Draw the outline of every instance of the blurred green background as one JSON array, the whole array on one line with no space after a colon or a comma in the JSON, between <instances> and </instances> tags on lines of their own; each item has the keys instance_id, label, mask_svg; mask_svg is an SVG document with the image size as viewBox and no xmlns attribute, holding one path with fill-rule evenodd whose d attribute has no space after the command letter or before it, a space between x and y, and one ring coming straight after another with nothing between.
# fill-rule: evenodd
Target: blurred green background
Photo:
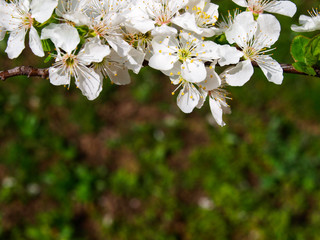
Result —
<instances>
[{"instance_id":1,"label":"blurred green background","mask_svg":"<svg viewBox=\"0 0 320 240\"><path fill-rule=\"evenodd\" d=\"M132 85L118 87L105 81L103 92L97 100L90 102L74 87L67 89L50 85L49 81L35 78L17 77L0 82L0 239L5 240L178 240L200 239L205 240L251 240L270 239L289 240L320 239L320 79L287 74L281 86L269 83L258 68L253 78L243 88L229 88L233 98L231 102L233 113L224 117L228 125L222 128L211 124L210 110L208 106L187 115L180 112L171 93L174 86L160 73L145 67L139 75L132 75ZM296 1L299 11L293 19L277 15L282 25L282 34L273 57L283 63L292 63L289 53L289 41L297 34L290 32L290 25L297 22L298 16L317 4L316 1ZM1 56L1 70L20 65L44 66L28 50L16 61L9 61L4 52L6 44L3 40L0 44ZM217 0L222 14L237 7L229 0Z\"/></svg>"}]
</instances>

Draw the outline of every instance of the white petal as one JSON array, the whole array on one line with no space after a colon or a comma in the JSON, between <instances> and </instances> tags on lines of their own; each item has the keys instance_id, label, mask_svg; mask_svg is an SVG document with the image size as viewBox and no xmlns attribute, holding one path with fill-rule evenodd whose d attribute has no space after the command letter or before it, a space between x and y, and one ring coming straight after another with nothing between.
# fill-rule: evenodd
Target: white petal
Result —
<instances>
[{"instance_id":1,"label":"white petal","mask_svg":"<svg viewBox=\"0 0 320 240\"><path fill-rule=\"evenodd\" d=\"M259 56L259 59L257 59L257 62L262 71L269 81L274 83L277 84L281 84L283 80L283 70L280 64L272 58L269 56Z\"/></svg>"},{"instance_id":2,"label":"white petal","mask_svg":"<svg viewBox=\"0 0 320 240\"><path fill-rule=\"evenodd\" d=\"M207 75L207 72L204 63L198 60L187 60L182 64L181 69L181 74L184 79L190 82L197 83L204 81Z\"/></svg>"},{"instance_id":3,"label":"white petal","mask_svg":"<svg viewBox=\"0 0 320 240\"><path fill-rule=\"evenodd\" d=\"M80 61L86 65L88 65L92 63L93 62L99 63L100 62L108 55L111 53L109 46L105 45L102 45L100 41L96 42L97 41L91 41L93 42L88 42L84 45L83 49L79 52L78 57L79 61Z\"/></svg>"},{"instance_id":4,"label":"white petal","mask_svg":"<svg viewBox=\"0 0 320 240\"><path fill-rule=\"evenodd\" d=\"M118 36L113 36L111 37L106 37L107 40L109 44L112 48L119 56L124 57L128 54L131 49L131 46L125 41L120 37Z\"/></svg>"},{"instance_id":5,"label":"white petal","mask_svg":"<svg viewBox=\"0 0 320 240\"><path fill-rule=\"evenodd\" d=\"M21 15L13 3L7 3L3 1L5 0L1 0L0 5L0 25L9 31L13 31L17 30L22 23Z\"/></svg>"},{"instance_id":6,"label":"white petal","mask_svg":"<svg viewBox=\"0 0 320 240\"><path fill-rule=\"evenodd\" d=\"M26 30L22 28L20 31L18 28L18 30L11 32L8 40L7 47L5 51L10 59L13 59L19 56L25 47L25 40Z\"/></svg>"},{"instance_id":7,"label":"white petal","mask_svg":"<svg viewBox=\"0 0 320 240\"><path fill-rule=\"evenodd\" d=\"M229 45L223 45L219 47L220 58L218 61L219 65L222 66L238 63L240 59L243 55L243 53L235 48L236 47L232 47Z\"/></svg>"},{"instance_id":8,"label":"white petal","mask_svg":"<svg viewBox=\"0 0 320 240\"><path fill-rule=\"evenodd\" d=\"M169 70L173 68L175 62L179 61L178 60L177 56L173 56L168 54L169 53L156 53L150 58L149 62L149 66L155 69L162 70Z\"/></svg>"},{"instance_id":9,"label":"white petal","mask_svg":"<svg viewBox=\"0 0 320 240\"><path fill-rule=\"evenodd\" d=\"M127 61L125 63L128 69L132 70L135 74L137 74L139 73L145 58L145 53L134 48L132 48L126 58L127 58Z\"/></svg>"},{"instance_id":10,"label":"white petal","mask_svg":"<svg viewBox=\"0 0 320 240\"><path fill-rule=\"evenodd\" d=\"M212 115L217 123L218 124L221 126L225 126L226 125L223 120L222 118L223 114L223 110L218 100L215 100L210 97L209 99L209 103Z\"/></svg>"},{"instance_id":11,"label":"white petal","mask_svg":"<svg viewBox=\"0 0 320 240\"><path fill-rule=\"evenodd\" d=\"M123 65L112 62L110 62L110 65L104 70L106 70L109 77L112 82L118 85L125 85L130 83L131 81L130 75L127 68Z\"/></svg>"},{"instance_id":12,"label":"white petal","mask_svg":"<svg viewBox=\"0 0 320 240\"><path fill-rule=\"evenodd\" d=\"M42 45L40 38L35 28L33 26L30 28L29 39L29 43L30 47L34 54L40 57L44 57L45 56Z\"/></svg>"},{"instance_id":13,"label":"white petal","mask_svg":"<svg viewBox=\"0 0 320 240\"><path fill-rule=\"evenodd\" d=\"M214 67L210 66L212 67L206 67L207 72L207 76L205 80L203 82L199 83L199 85L203 90L208 91L215 89L217 89L221 84L221 79L217 73L215 71Z\"/></svg>"},{"instance_id":14,"label":"white petal","mask_svg":"<svg viewBox=\"0 0 320 240\"><path fill-rule=\"evenodd\" d=\"M264 9L266 10L264 11L281 14L286 16L293 17L296 12L297 8L295 4L293 2L284 0L283 1L281 0L282 1L277 1L273 4Z\"/></svg>"},{"instance_id":15,"label":"white petal","mask_svg":"<svg viewBox=\"0 0 320 240\"><path fill-rule=\"evenodd\" d=\"M205 102L208 95L208 92L203 90L203 89L200 88L199 90L200 96L200 98L197 106L195 106L199 109L201 109Z\"/></svg>"},{"instance_id":16,"label":"white petal","mask_svg":"<svg viewBox=\"0 0 320 240\"><path fill-rule=\"evenodd\" d=\"M171 81L179 79L179 77L181 74L181 67L182 63L180 61L176 61L173 66L172 69L165 71L166 70L162 70L162 74L163 73L168 76L170 76Z\"/></svg>"},{"instance_id":17,"label":"white petal","mask_svg":"<svg viewBox=\"0 0 320 240\"><path fill-rule=\"evenodd\" d=\"M232 86L243 86L246 82L250 80L250 79L253 74L254 70L250 60L246 60L246 61L239 62L235 67L228 68L225 72L222 73L222 76L224 76L227 83Z\"/></svg>"},{"instance_id":18,"label":"white petal","mask_svg":"<svg viewBox=\"0 0 320 240\"><path fill-rule=\"evenodd\" d=\"M248 5L247 0L232 0L233 2L240 6L244 7L248 7Z\"/></svg>"},{"instance_id":19,"label":"white petal","mask_svg":"<svg viewBox=\"0 0 320 240\"><path fill-rule=\"evenodd\" d=\"M183 88L180 92L177 98L177 104L180 109L185 113L191 113L193 110L198 104L200 99L200 95L198 91L192 84L186 83L185 83Z\"/></svg>"},{"instance_id":20,"label":"white petal","mask_svg":"<svg viewBox=\"0 0 320 240\"><path fill-rule=\"evenodd\" d=\"M196 54L199 59L206 60L212 60L217 59L221 57L220 55L221 55L219 51L220 45L217 44L211 41L199 41L198 45L197 43L197 48L192 52L194 56Z\"/></svg>"},{"instance_id":21,"label":"white petal","mask_svg":"<svg viewBox=\"0 0 320 240\"><path fill-rule=\"evenodd\" d=\"M273 15L269 14L261 14L257 20L258 24L258 31L257 29L259 39L261 44L265 47L268 47L274 44L278 39L280 35L281 29L281 27L279 21Z\"/></svg>"},{"instance_id":22,"label":"white petal","mask_svg":"<svg viewBox=\"0 0 320 240\"><path fill-rule=\"evenodd\" d=\"M138 30L139 31L144 34L148 32L149 31L153 30L155 28L154 21L153 21L149 19L145 19L143 20L131 20L129 24L129 26L133 28Z\"/></svg>"},{"instance_id":23,"label":"white petal","mask_svg":"<svg viewBox=\"0 0 320 240\"><path fill-rule=\"evenodd\" d=\"M198 34L201 34L202 32L201 30L196 23L196 20L195 15L188 12L185 13L172 19L172 23L173 23L181 27L186 30L192 31Z\"/></svg>"},{"instance_id":24,"label":"white petal","mask_svg":"<svg viewBox=\"0 0 320 240\"><path fill-rule=\"evenodd\" d=\"M0 28L0 40L1 42L4 38L6 34L6 32L5 28L1 27Z\"/></svg>"},{"instance_id":25,"label":"white petal","mask_svg":"<svg viewBox=\"0 0 320 240\"><path fill-rule=\"evenodd\" d=\"M234 20L234 24L232 24L230 28L225 32L228 42L232 44L237 43L240 47L244 47L244 43L250 40L251 40L257 29L257 22L255 21L251 12L242 12L241 14L237 15L235 19Z\"/></svg>"},{"instance_id":26,"label":"white petal","mask_svg":"<svg viewBox=\"0 0 320 240\"><path fill-rule=\"evenodd\" d=\"M73 13L63 14L63 18L74 23L78 26L85 25L90 25L90 18L84 14L80 12L77 12Z\"/></svg>"},{"instance_id":27,"label":"white petal","mask_svg":"<svg viewBox=\"0 0 320 240\"><path fill-rule=\"evenodd\" d=\"M299 23L303 26L292 25L291 28L293 31L300 32L308 32L318 30L320 30L320 16L314 17L310 17L305 15L301 15L299 18Z\"/></svg>"},{"instance_id":28,"label":"white petal","mask_svg":"<svg viewBox=\"0 0 320 240\"><path fill-rule=\"evenodd\" d=\"M38 22L43 23L48 20L51 16L53 12L53 10L57 7L58 3L58 0L32 0L31 3L31 9L32 17L36 19Z\"/></svg>"},{"instance_id":29,"label":"white petal","mask_svg":"<svg viewBox=\"0 0 320 240\"><path fill-rule=\"evenodd\" d=\"M159 27L155 27L152 31L152 36L175 36L177 34L177 30L175 28L167 26L168 25L163 25Z\"/></svg>"},{"instance_id":30,"label":"white petal","mask_svg":"<svg viewBox=\"0 0 320 240\"><path fill-rule=\"evenodd\" d=\"M77 29L73 27L66 23L60 24L56 24L52 23L46 27L42 30L41 37L41 39L49 39L54 43L57 48L61 48L62 49L68 53L71 53L77 46L80 42L80 38Z\"/></svg>"},{"instance_id":31,"label":"white petal","mask_svg":"<svg viewBox=\"0 0 320 240\"><path fill-rule=\"evenodd\" d=\"M79 78L77 79L76 84L80 90L81 90L83 95L87 97L89 100L93 100L98 97L98 96L102 90L102 80L99 75L93 69L85 67L80 67L77 69Z\"/></svg>"},{"instance_id":32,"label":"white petal","mask_svg":"<svg viewBox=\"0 0 320 240\"><path fill-rule=\"evenodd\" d=\"M20 8L24 10L26 12L28 12L30 9L30 0L20 0L18 4Z\"/></svg>"},{"instance_id":33,"label":"white petal","mask_svg":"<svg viewBox=\"0 0 320 240\"><path fill-rule=\"evenodd\" d=\"M61 69L63 68L58 68L50 67L49 70L49 75L50 83L57 86L62 85L69 85L70 83L70 78L71 78L66 72Z\"/></svg>"}]
</instances>

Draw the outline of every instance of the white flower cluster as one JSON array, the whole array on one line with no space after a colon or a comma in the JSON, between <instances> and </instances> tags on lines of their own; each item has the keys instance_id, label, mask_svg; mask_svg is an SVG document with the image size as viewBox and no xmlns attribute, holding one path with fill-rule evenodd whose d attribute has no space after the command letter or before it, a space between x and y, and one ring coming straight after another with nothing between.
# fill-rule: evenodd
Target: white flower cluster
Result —
<instances>
[{"instance_id":1,"label":"white flower cluster","mask_svg":"<svg viewBox=\"0 0 320 240\"><path fill-rule=\"evenodd\" d=\"M226 102L228 95L224 87L228 85L233 86L241 86L249 80L254 72L253 63L260 67L268 80L281 85L283 78L282 67L267 53L272 50L271 46L278 40L280 33L280 24L274 16L264 12L277 13L292 17L296 11L295 3L285 0L232 0L237 4L247 9L243 12L236 11L234 15L230 14L219 21L218 6L209 0L12 0L8 1L0 0L0 40L4 39L6 31L9 35L6 52L10 59L18 57L25 47L25 37L29 32L29 45L34 54L40 57L45 57L44 44L54 45L54 50L49 53L56 61L49 69L50 82L54 85L69 85L73 78L77 86L90 101L94 99L101 93L103 78L109 78L115 84L121 85L130 83L129 69L136 73L146 64L165 73L176 87L172 94L179 90L176 103L183 112L190 113L195 107L200 108L208 98L213 116L218 124L223 126L222 114L230 111L229 106ZM224 43L215 41L219 35L224 37Z\"/></svg>"}]
</instances>

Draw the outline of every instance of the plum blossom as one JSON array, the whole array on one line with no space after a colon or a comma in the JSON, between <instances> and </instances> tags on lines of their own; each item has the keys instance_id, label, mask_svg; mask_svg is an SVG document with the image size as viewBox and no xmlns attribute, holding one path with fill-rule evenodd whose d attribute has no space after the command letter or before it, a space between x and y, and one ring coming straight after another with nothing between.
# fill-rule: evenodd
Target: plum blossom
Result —
<instances>
[{"instance_id":1,"label":"plum blossom","mask_svg":"<svg viewBox=\"0 0 320 240\"><path fill-rule=\"evenodd\" d=\"M54 85L66 85L70 86L71 78L74 77L76 85L89 100L93 100L98 96L102 89L102 80L99 75L95 72L93 68L87 67L94 62L101 62L110 52L110 47L101 44L100 40L96 39L92 41L87 42L80 51L78 54L76 50L77 46L80 42L80 39L77 30L73 27L65 23L66 24L52 24L42 30L42 38L50 38L57 48L57 53L55 62L52 67L49 68L49 76L50 82Z\"/></svg>"},{"instance_id":2,"label":"plum blossom","mask_svg":"<svg viewBox=\"0 0 320 240\"><path fill-rule=\"evenodd\" d=\"M254 71L251 61L256 62L263 72L269 81L277 84L281 84L283 79L283 71L279 63L273 59L270 55L266 54L270 51L269 47L275 43L279 37L280 33L280 24L274 16L268 14L262 15L255 21L252 14L249 12L244 12L237 16L232 26L226 32L226 37L230 44L236 43L243 53L244 60L239 63L234 67L229 68L224 72L224 76L228 84L234 86L241 86L247 82L251 77Z\"/></svg>"},{"instance_id":3,"label":"plum blossom","mask_svg":"<svg viewBox=\"0 0 320 240\"><path fill-rule=\"evenodd\" d=\"M176 75L181 75L183 79L190 82L197 83L201 82L206 79L207 73L204 62L209 60L209 62L220 58L223 54L221 51L225 50L225 48L211 41L203 41L194 36L190 33L185 32L181 32L178 38L172 36L168 37L163 37L159 36L154 38L152 42L153 50L153 54L149 61L149 66L162 71L167 75L171 76ZM237 63L242 55L242 53L235 49L229 46L228 48L232 54L225 57L224 62L226 64L233 64Z\"/></svg>"},{"instance_id":4,"label":"plum blossom","mask_svg":"<svg viewBox=\"0 0 320 240\"><path fill-rule=\"evenodd\" d=\"M55 11L60 20L72 22L77 25L88 25L90 21L89 15L88 17L83 10L89 0L59 0L58 6L57 7Z\"/></svg>"},{"instance_id":5,"label":"plum blossom","mask_svg":"<svg viewBox=\"0 0 320 240\"><path fill-rule=\"evenodd\" d=\"M95 62L94 61L93 66L96 72L100 75L101 79L105 78L109 78L110 79L112 83L119 85L125 85L130 83L131 81L130 75L128 71L128 69L125 65L125 63L124 59L119 56L115 51L111 50L111 53L107 56L100 62Z\"/></svg>"},{"instance_id":6,"label":"plum blossom","mask_svg":"<svg viewBox=\"0 0 320 240\"><path fill-rule=\"evenodd\" d=\"M239 13L240 15L240 13L239 9L235 9L233 12L233 13L230 11L228 11L228 15L226 16L222 16L222 19L216 23L217 31L216 29L216 34L218 35L224 33L231 27L234 22L234 20Z\"/></svg>"},{"instance_id":7,"label":"plum blossom","mask_svg":"<svg viewBox=\"0 0 320 240\"><path fill-rule=\"evenodd\" d=\"M301 26L296 25L292 25L291 28L293 31L300 32L309 32L317 30L320 30L320 13L317 8L316 9L312 9L312 11L309 11L309 15L311 16L301 15L299 18L299 23Z\"/></svg>"},{"instance_id":8,"label":"plum blossom","mask_svg":"<svg viewBox=\"0 0 320 240\"><path fill-rule=\"evenodd\" d=\"M179 16L179 11L185 7L188 4L189 0L137 0L135 6L132 11L128 16L129 22L131 27L135 28L143 33L145 33L152 30L152 33L154 36L159 35L175 35L177 32L176 28L169 26L173 23L176 16Z\"/></svg>"},{"instance_id":9,"label":"plum blossom","mask_svg":"<svg viewBox=\"0 0 320 240\"><path fill-rule=\"evenodd\" d=\"M191 31L199 35L206 37L212 37L215 33L217 29L215 28L215 24L218 19L219 14L218 9L219 6L210 2L210 0L190 0L186 7L186 12L183 14L174 18L172 22L186 30Z\"/></svg>"},{"instance_id":10,"label":"plum blossom","mask_svg":"<svg viewBox=\"0 0 320 240\"><path fill-rule=\"evenodd\" d=\"M291 17L294 15L297 9L295 4L293 2L286 0L231 0L234 2L239 5L243 7L245 7L250 11L255 14L261 14L265 12L275 13Z\"/></svg>"},{"instance_id":11,"label":"plum blossom","mask_svg":"<svg viewBox=\"0 0 320 240\"><path fill-rule=\"evenodd\" d=\"M18 0L12 1L8 3L3 0L0 0L0 26L10 33L7 47L5 51L10 59L13 59L19 56L25 47L25 38L28 31L29 31L29 44L31 49L35 55L42 57L44 56L44 53L40 39L36 29L35 30L34 26L36 22L43 23L49 19L53 11L58 4L58 0L32 0L31 2L28 0ZM3 36L1 33L1 37Z\"/></svg>"}]
</instances>

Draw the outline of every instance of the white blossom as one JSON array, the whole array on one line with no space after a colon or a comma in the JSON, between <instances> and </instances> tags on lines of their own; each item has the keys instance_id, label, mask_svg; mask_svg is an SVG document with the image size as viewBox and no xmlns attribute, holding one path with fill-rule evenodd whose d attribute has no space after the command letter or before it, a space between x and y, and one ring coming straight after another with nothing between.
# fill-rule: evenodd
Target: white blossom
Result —
<instances>
[{"instance_id":1,"label":"white blossom","mask_svg":"<svg viewBox=\"0 0 320 240\"><path fill-rule=\"evenodd\" d=\"M29 30L29 44L31 49L35 55L42 57L44 56L44 54L40 38L34 26L36 22L43 23L49 19L54 9L58 5L58 0L32 0L31 2L28 0L18 0L12 1L8 3L3 0L0 0L0 26L10 33L6 50L9 58L12 59L18 57L21 53L25 47L25 36ZM1 33L1 37L3 36Z\"/></svg>"},{"instance_id":2,"label":"white blossom","mask_svg":"<svg viewBox=\"0 0 320 240\"><path fill-rule=\"evenodd\" d=\"M218 11L219 6L210 2L210 0L190 0L186 8L186 12L183 14L174 18L172 22L181 27L185 30L191 31L199 35L206 37L212 37L216 33L217 29L215 28L215 24L218 19L219 14Z\"/></svg>"},{"instance_id":3,"label":"white blossom","mask_svg":"<svg viewBox=\"0 0 320 240\"><path fill-rule=\"evenodd\" d=\"M155 37L152 42L153 50L153 54L149 61L149 66L162 71L169 76L177 75L181 75L183 79L187 80L187 81L196 83L201 82L206 78L207 74L204 62L219 59L222 54L222 49L220 45L210 41L203 41L189 33L185 32L181 32L178 38L170 36L171 37ZM237 54L238 50L234 49L236 54L228 57L226 56L225 62L229 64L232 63L237 63L242 55L241 53Z\"/></svg>"},{"instance_id":4,"label":"white blossom","mask_svg":"<svg viewBox=\"0 0 320 240\"><path fill-rule=\"evenodd\" d=\"M50 82L54 85L66 85L70 86L71 78L75 78L76 85L89 100L93 100L98 96L102 89L102 80L99 75L89 65L94 62L101 62L110 52L109 47L100 43L100 40L96 39L92 41L87 42L80 51L78 54L76 48L80 41L77 31L71 26L67 24L51 24L48 28L43 30L42 35L43 37L50 38L56 45L58 53L55 62L52 67L49 68L49 76Z\"/></svg>"},{"instance_id":5,"label":"white blossom","mask_svg":"<svg viewBox=\"0 0 320 240\"><path fill-rule=\"evenodd\" d=\"M318 10L319 9L312 9L312 11L309 11L309 15L311 16L301 15L299 18L299 23L301 26L296 25L292 25L291 28L293 31L300 32L309 32L317 30L320 30L320 14Z\"/></svg>"},{"instance_id":6,"label":"white blossom","mask_svg":"<svg viewBox=\"0 0 320 240\"><path fill-rule=\"evenodd\" d=\"M269 81L277 84L281 84L283 79L283 71L279 63L274 60L270 55L266 54L270 51L269 47L275 43L279 37L280 33L280 24L274 16L268 14L260 15L256 22L250 12L244 12L237 16L234 23L226 33L227 40L232 44L236 43L243 53L244 60L235 66L228 69L224 72L224 76L228 84L234 86L241 86L247 82L251 78L253 71L252 61L257 63Z\"/></svg>"},{"instance_id":7,"label":"white blossom","mask_svg":"<svg viewBox=\"0 0 320 240\"><path fill-rule=\"evenodd\" d=\"M90 21L89 15L88 17L83 10L86 5L89 1L90 0L59 0L58 6L57 7L55 11L58 16L60 17L59 19L63 21L69 21L74 23L77 25L87 25L91 22Z\"/></svg>"},{"instance_id":8,"label":"white blossom","mask_svg":"<svg viewBox=\"0 0 320 240\"><path fill-rule=\"evenodd\" d=\"M293 2L286 0L231 0L234 2L239 5L243 7L246 7L247 9L255 14L261 14L264 12L276 13L287 16L292 17L295 13L297 9L295 4Z\"/></svg>"}]
</instances>

